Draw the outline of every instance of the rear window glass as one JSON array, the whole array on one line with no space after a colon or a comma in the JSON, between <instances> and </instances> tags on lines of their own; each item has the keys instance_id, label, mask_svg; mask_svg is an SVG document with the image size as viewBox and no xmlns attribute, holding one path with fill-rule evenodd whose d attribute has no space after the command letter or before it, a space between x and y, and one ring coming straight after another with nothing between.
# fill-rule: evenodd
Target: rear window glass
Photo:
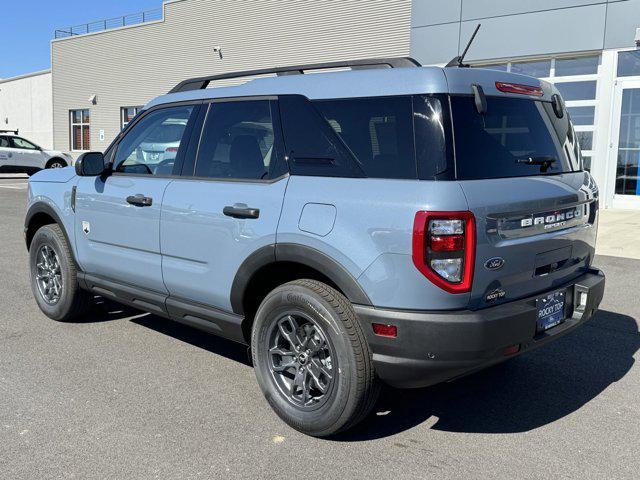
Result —
<instances>
[{"instance_id":1,"label":"rear window glass","mask_svg":"<svg viewBox=\"0 0 640 480\"><path fill-rule=\"evenodd\" d=\"M487 97L487 112L481 115L477 111L472 96L451 96L455 143L457 175L460 180L553 174L577 170L580 162L574 134L567 115L560 119L555 116L550 103L524 99Z\"/></svg>"},{"instance_id":2,"label":"rear window glass","mask_svg":"<svg viewBox=\"0 0 640 480\"><path fill-rule=\"evenodd\" d=\"M379 98L347 99L322 101L315 101L314 104L341 140L348 148L367 177L380 178L415 179L417 175L415 159L412 117L412 97L383 97Z\"/></svg>"}]
</instances>

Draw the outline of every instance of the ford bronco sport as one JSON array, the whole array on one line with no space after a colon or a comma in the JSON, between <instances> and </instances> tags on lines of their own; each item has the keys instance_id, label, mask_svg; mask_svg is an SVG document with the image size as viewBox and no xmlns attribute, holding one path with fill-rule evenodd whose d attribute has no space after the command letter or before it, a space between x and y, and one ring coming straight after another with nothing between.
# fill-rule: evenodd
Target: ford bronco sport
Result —
<instances>
[{"instance_id":1,"label":"ford bronco sport","mask_svg":"<svg viewBox=\"0 0 640 480\"><path fill-rule=\"evenodd\" d=\"M33 293L41 310L54 320L71 321L86 313L94 296L100 296L249 345L259 386L276 413L291 426L313 436L328 436L352 427L371 411L382 381L397 387L420 387L450 380L528 351L568 333L593 316L603 296L605 276L592 266L598 219L598 190L589 173L582 168L581 154L569 116L554 85L534 78L484 69L421 67L411 59L382 59L242 72L187 80L148 104L104 153L83 153L74 167L40 172L31 178L25 227ZM141 145L180 129L179 141L157 156L143 154ZM237 86L207 88L212 81L267 73L276 74ZM350 66L352 70L302 74L312 69Z\"/></svg>"}]
</instances>

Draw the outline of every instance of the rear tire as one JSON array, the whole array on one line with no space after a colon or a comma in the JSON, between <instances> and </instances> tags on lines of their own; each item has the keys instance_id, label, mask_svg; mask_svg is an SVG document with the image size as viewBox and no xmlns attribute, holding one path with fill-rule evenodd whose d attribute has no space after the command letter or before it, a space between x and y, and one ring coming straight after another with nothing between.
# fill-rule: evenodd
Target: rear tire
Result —
<instances>
[{"instance_id":1,"label":"rear tire","mask_svg":"<svg viewBox=\"0 0 640 480\"><path fill-rule=\"evenodd\" d=\"M311 436L326 437L349 429L366 417L375 405L381 385L375 375L370 349L351 305L345 297L330 286L314 280L298 280L280 286L267 295L258 309L252 331L252 357L258 383L270 405L282 420L295 429Z\"/></svg>"},{"instance_id":2,"label":"rear tire","mask_svg":"<svg viewBox=\"0 0 640 480\"><path fill-rule=\"evenodd\" d=\"M59 321L72 321L86 313L92 302L92 298L90 294L79 287L77 280L78 269L71 252L70 247L59 225L54 224L44 226L37 230L32 240L29 251L30 272L32 292L42 312L50 318Z\"/></svg>"}]
</instances>

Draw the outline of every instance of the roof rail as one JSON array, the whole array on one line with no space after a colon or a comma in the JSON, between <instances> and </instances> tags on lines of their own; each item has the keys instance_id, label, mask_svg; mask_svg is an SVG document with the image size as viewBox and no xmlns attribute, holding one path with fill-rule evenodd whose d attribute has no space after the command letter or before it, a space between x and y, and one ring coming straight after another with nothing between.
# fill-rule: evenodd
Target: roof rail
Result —
<instances>
[{"instance_id":1,"label":"roof rail","mask_svg":"<svg viewBox=\"0 0 640 480\"><path fill-rule=\"evenodd\" d=\"M0 129L0 133L12 133L16 135L20 134L18 129L12 130L8 130Z\"/></svg>"},{"instance_id":2,"label":"roof rail","mask_svg":"<svg viewBox=\"0 0 640 480\"><path fill-rule=\"evenodd\" d=\"M368 69L371 68L388 68L421 67L420 63L413 59L408 57L398 57L394 58L389 58L367 59L311 64L283 67L277 67L219 74L210 76L192 78L181 82L168 92L173 93L195 90L205 89L212 81L237 78L270 74L277 74L278 76L304 74L305 70L315 70L337 68Z\"/></svg>"}]
</instances>

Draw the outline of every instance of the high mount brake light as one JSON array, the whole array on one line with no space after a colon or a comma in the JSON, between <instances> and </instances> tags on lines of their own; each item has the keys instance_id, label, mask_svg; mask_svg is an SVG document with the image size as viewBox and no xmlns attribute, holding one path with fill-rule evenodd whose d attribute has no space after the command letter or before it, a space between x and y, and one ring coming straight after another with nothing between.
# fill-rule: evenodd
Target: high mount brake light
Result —
<instances>
[{"instance_id":1,"label":"high mount brake light","mask_svg":"<svg viewBox=\"0 0 640 480\"><path fill-rule=\"evenodd\" d=\"M474 271L476 240L475 219L474 214L468 211L456 212L434 212L418 211L415 216L414 220L412 246L412 256L415 267L428 279L437 286L450 293L464 293L471 291Z\"/></svg>"},{"instance_id":2,"label":"high mount brake light","mask_svg":"<svg viewBox=\"0 0 640 480\"><path fill-rule=\"evenodd\" d=\"M510 93L526 95L542 97L543 93L542 88L533 86L519 84L496 82L495 85L498 90L505 93Z\"/></svg>"}]
</instances>

